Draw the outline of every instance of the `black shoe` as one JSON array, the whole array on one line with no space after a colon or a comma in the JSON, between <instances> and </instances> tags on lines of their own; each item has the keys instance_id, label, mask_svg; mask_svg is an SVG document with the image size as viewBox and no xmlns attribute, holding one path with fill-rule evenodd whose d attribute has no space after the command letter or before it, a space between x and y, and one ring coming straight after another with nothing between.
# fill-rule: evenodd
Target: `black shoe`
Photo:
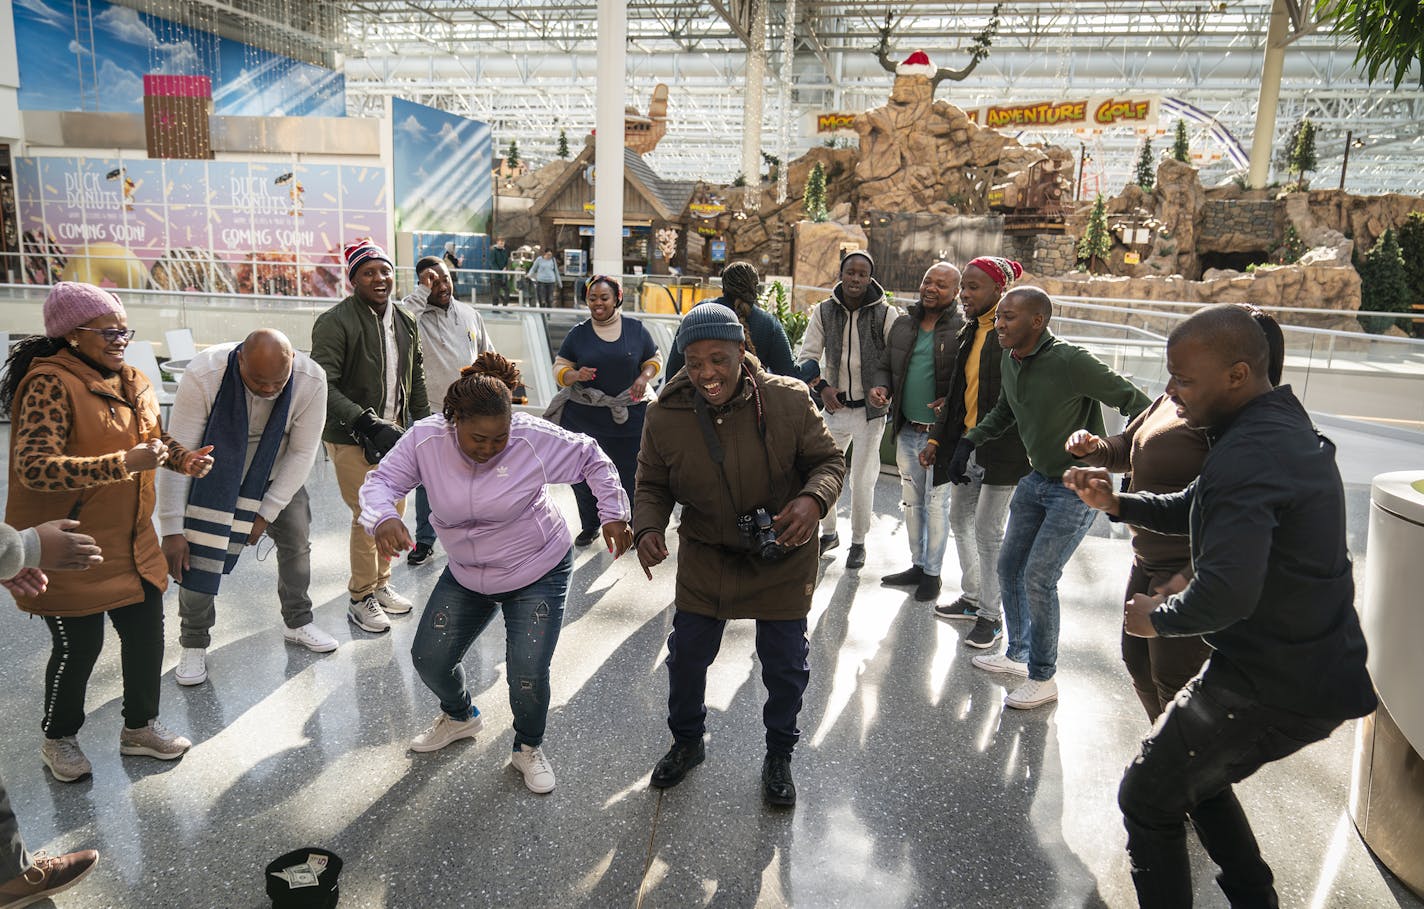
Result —
<instances>
[{"instance_id":1,"label":"black shoe","mask_svg":"<svg viewBox=\"0 0 1424 909\"><path fill-rule=\"evenodd\" d=\"M433 545L424 543L417 543L407 557L407 564L410 566L418 566L424 563L430 559L433 553Z\"/></svg>"},{"instance_id":2,"label":"black shoe","mask_svg":"<svg viewBox=\"0 0 1424 909\"><path fill-rule=\"evenodd\" d=\"M941 591L941 577L926 574L919 580L914 596L917 601L933 601L937 599Z\"/></svg>"},{"instance_id":3,"label":"black shoe","mask_svg":"<svg viewBox=\"0 0 1424 909\"><path fill-rule=\"evenodd\" d=\"M576 536L574 541L576 546L585 547L590 545L598 538L599 532L599 528L596 528L582 531Z\"/></svg>"},{"instance_id":4,"label":"black shoe","mask_svg":"<svg viewBox=\"0 0 1424 909\"><path fill-rule=\"evenodd\" d=\"M653 787L663 789L670 788L680 783L687 773L705 759L705 744L699 739L695 744L675 743L664 757L660 759L652 773L650 783Z\"/></svg>"},{"instance_id":5,"label":"black shoe","mask_svg":"<svg viewBox=\"0 0 1424 909\"><path fill-rule=\"evenodd\" d=\"M939 617L952 620L978 620L978 606L969 602L962 596L950 604L942 604L934 606L934 613Z\"/></svg>"},{"instance_id":6,"label":"black shoe","mask_svg":"<svg viewBox=\"0 0 1424 909\"><path fill-rule=\"evenodd\" d=\"M764 760L762 778L764 798L770 805L786 807L794 806L796 802L796 791L790 768L791 757L783 755L767 754Z\"/></svg>"},{"instance_id":7,"label":"black shoe","mask_svg":"<svg viewBox=\"0 0 1424 909\"><path fill-rule=\"evenodd\" d=\"M839 536L835 533L821 535L819 542L819 552L822 555L839 545Z\"/></svg>"},{"instance_id":8,"label":"black shoe","mask_svg":"<svg viewBox=\"0 0 1424 909\"><path fill-rule=\"evenodd\" d=\"M882 577L881 586L917 586L924 576L922 566L912 565L910 569Z\"/></svg>"},{"instance_id":9,"label":"black shoe","mask_svg":"<svg viewBox=\"0 0 1424 909\"><path fill-rule=\"evenodd\" d=\"M851 569L859 569L865 565L866 557L865 548L863 544L856 544L852 543L848 550L846 562L846 568Z\"/></svg>"},{"instance_id":10,"label":"black shoe","mask_svg":"<svg viewBox=\"0 0 1424 909\"><path fill-rule=\"evenodd\" d=\"M977 617L974 627L964 639L965 645L979 649L987 649L994 645L1002 634L1002 622L984 617Z\"/></svg>"}]
</instances>

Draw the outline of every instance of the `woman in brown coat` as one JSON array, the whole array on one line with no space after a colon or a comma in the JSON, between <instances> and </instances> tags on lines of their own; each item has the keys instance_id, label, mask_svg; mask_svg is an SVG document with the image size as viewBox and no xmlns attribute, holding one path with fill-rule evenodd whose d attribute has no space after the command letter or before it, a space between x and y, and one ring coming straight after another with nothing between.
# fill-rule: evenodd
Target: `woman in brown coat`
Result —
<instances>
[{"instance_id":1,"label":"woman in brown coat","mask_svg":"<svg viewBox=\"0 0 1424 909\"><path fill-rule=\"evenodd\" d=\"M0 404L12 413L6 522L21 529L59 518L77 519L102 549L103 563L83 573L55 574L44 591L34 597L15 591L18 608L45 618L53 643L45 681L42 758L59 781L72 782L93 772L77 742L88 679L102 648L105 613L121 639L124 728L120 735L120 753L171 760L180 756L192 745L157 722L163 650L162 594L166 588L166 566L153 525L154 469L164 465L194 477L204 476L213 464L207 448L191 453L172 443L160 427L158 402L148 379L122 360L132 334L117 296L88 284L62 282L54 286L44 304L45 336L29 338L14 347L0 381Z\"/></svg>"}]
</instances>

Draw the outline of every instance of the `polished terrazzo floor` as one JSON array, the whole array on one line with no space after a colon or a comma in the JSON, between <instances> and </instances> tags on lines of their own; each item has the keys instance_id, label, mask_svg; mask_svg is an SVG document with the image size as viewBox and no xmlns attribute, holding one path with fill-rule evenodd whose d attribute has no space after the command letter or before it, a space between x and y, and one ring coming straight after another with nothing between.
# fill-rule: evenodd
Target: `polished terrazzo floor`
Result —
<instances>
[{"instance_id":1,"label":"polished terrazzo floor","mask_svg":"<svg viewBox=\"0 0 1424 909\"><path fill-rule=\"evenodd\" d=\"M648 772L666 747L664 643L670 624L673 570L668 563L647 583L633 558L579 550L562 636L553 666L554 701L546 744L559 784L550 796L532 796L507 761L511 742L500 629L494 625L465 660L486 732L435 754L415 755L405 745L438 710L409 664L414 617L396 618L390 635L371 637L345 622L346 517L329 463L312 472L316 619L342 642L335 654L315 655L282 642L274 594L275 560L247 557L223 588L207 685L180 689L171 678L177 655L176 591L170 589L163 719L198 744L175 764L118 756L119 699L117 644L112 635L90 686L88 723L79 736L96 770L92 781L54 783L38 758L40 699L49 638L41 622L0 606L0 697L9 732L0 741L2 774L31 849L100 848L102 864L89 881L55 901L61 907L263 907L262 865L289 849L320 844L344 857L341 907L593 906L1046 907L1134 905L1115 794L1119 776L1147 725L1116 654L1120 594L1130 557L1127 542L1099 526L1066 569L1058 705L1020 713L1001 706L1006 683L970 667L964 631L877 579L907 564L894 478L881 476L868 565L856 573L843 569L844 547L826 560L812 615L812 681L802 716L803 740L793 764L801 800L793 811L768 810L759 797L761 689L749 623L733 624L710 678L708 760L674 790L649 790ZM1346 815L1353 723L1326 741L1264 770L1239 788L1287 907L1421 906L1370 857ZM1351 495L1352 544L1361 551L1369 474L1419 463L1419 444L1337 432ZM421 604L444 566L439 557L424 567L394 571L397 586ZM1198 906L1224 906L1207 860L1193 842ZM572 515L572 495L559 489L559 500Z\"/></svg>"}]
</instances>

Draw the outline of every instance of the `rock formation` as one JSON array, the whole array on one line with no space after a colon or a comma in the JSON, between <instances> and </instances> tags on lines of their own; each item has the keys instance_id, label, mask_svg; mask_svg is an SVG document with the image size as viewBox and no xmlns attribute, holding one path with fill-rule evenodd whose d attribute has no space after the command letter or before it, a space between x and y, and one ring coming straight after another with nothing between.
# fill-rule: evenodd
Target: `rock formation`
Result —
<instances>
[{"instance_id":1,"label":"rock formation","mask_svg":"<svg viewBox=\"0 0 1424 909\"><path fill-rule=\"evenodd\" d=\"M1053 161L1062 172L1072 174L1073 154L1061 147L1029 148L995 130L979 127L960 109L945 101L934 99L931 79L918 75L898 75L887 104L857 116L853 124L860 138L860 155L855 171L860 211L910 211L946 214L983 211L986 188L1027 168L1036 161Z\"/></svg>"}]
</instances>

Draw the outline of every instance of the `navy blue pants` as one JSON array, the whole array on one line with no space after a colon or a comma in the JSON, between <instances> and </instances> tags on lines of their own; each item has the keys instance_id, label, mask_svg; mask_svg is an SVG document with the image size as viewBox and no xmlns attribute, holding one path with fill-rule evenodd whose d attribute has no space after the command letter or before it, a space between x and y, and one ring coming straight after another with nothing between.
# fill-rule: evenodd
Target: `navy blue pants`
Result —
<instances>
[{"instance_id":1,"label":"navy blue pants","mask_svg":"<svg viewBox=\"0 0 1424 909\"><path fill-rule=\"evenodd\" d=\"M634 494L637 460L641 437L635 435L612 438L595 437L600 447L609 457L617 469L621 483L629 499L630 509ZM584 532L597 531L601 526L596 499L590 487L583 481L572 486L576 500L580 519L580 529Z\"/></svg>"},{"instance_id":2,"label":"navy blue pants","mask_svg":"<svg viewBox=\"0 0 1424 909\"><path fill-rule=\"evenodd\" d=\"M782 621L756 620L756 652L762 667L762 679L768 694L763 713L768 753L790 757L800 736L797 719L809 678L807 620L803 619ZM726 621L678 610L674 613L673 628L668 640L669 700L669 728L678 743L691 744L700 741L705 732L706 709L705 698L707 670L718 654Z\"/></svg>"}]
</instances>

